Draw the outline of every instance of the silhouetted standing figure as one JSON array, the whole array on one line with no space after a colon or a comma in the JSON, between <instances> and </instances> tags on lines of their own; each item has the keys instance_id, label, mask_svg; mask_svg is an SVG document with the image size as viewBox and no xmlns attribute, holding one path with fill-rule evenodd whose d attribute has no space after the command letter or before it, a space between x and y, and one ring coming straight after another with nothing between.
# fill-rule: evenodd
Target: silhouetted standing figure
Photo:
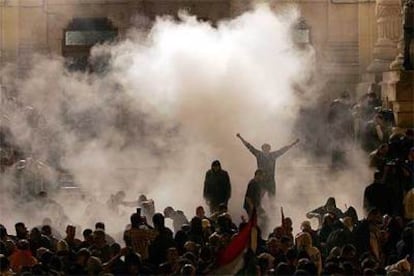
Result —
<instances>
[{"instance_id":1,"label":"silhouetted standing figure","mask_svg":"<svg viewBox=\"0 0 414 276\"><path fill-rule=\"evenodd\" d=\"M340 168L346 165L346 154L348 145L347 144L353 141L354 125L354 120L349 102L350 100L348 92L344 92L340 98L336 99L330 104L329 109L327 116L327 127L328 137L330 138L331 164L332 168Z\"/></svg>"},{"instance_id":2,"label":"silhouetted standing figure","mask_svg":"<svg viewBox=\"0 0 414 276\"><path fill-rule=\"evenodd\" d=\"M263 229L267 229L267 223L268 219L264 210L262 206L262 199L265 192L263 184L264 178L264 171L258 168L255 172L254 178L249 181L246 192L243 207L246 211L250 220L252 216L255 209L256 211L259 225Z\"/></svg>"},{"instance_id":3,"label":"silhouetted standing figure","mask_svg":"<svg viewBox=\"0 0 414 276\"><path fill-rule=\"evenodd\" d=\"M255 172L254 178L249 181L246 192L243 206L250 218L253 212L253 209L256 209L258 214L263 213L264 211L261 205L262 198L264 194L264 190L262 185L264 178L264 174L263 170L259 169L258 168Z\"/></svg>"},{"instance_id":4,"label":"silhouetted standing figure","mask_svg":"<svg viewBox=\"0 0 414 276\"><path fill-rule=\"evenodd\" d=\"M378 171L374 173L374 182L366 187L364 191L363 202L363 207L365 212L368 213L371 209L375 208L379 210L383 214L392 214L392 199L390 196L392 192L386 184L382 182L383 176L382 172Z\"/></svg>"},{"instance_id":5,"label":"silhouetted standing figure","mask_svg":"<svg viewBox=\"0 0 414 276\"><path fill-rule=\"evenodd\" d=\"M204 184L204 190L203 195L206 201L209 206L211 215L212 214L219 210L218 209L219 205L223 203L227 205L228 202L231 195L231 188L230 179L227 171L223 170L219 161L216 160L212 162L211 169L206 172Z\"/></svg>"},{"instance_id":6,"label":"silhouetted standing figure","mask_svg":"<svg viewBox=\"0 0 414 276\"><path fill-rule=\"evenodd\" d=\"M256 157L257 163L257 167L262 170L264 174L263 187L266 192L268 192L269 196L275 197L275 169L276 159L283 155L285 153L300 141L297 138L294 142L275 151L270 151L272 147L268 144L262 144L262 151L257 149L248 142L239 134L236 135L252 154Z\"/></svg>"}]
</instances>

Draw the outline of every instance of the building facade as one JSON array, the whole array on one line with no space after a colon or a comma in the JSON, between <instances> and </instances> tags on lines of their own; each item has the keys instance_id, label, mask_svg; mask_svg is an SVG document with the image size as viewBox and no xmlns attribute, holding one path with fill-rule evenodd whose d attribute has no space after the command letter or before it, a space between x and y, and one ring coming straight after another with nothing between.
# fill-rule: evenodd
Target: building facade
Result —
<instances>
[{"instance_id":1,"label":"building facade","mask_svg":"<svg viewBox=\"0 0 414 276\"><path fill-rule=\"evenodd\" d=\"M265 1L237 0L0 0L0 67L10 63L17 63L20 72L27 68L30 57L33 53L61 55L75 59L81 63L91 44L104 38L91 34L97 30L110 35L113 31L121 38L137 16L142 15L150 19L163 14L176 15L178 10L185 9L202 19L214 22L222 19L235 17L250 7L255 2L267 2L277 12L291 5L297 5L309 29L310 41L316 51L318 71L325 76L329 84L327 93L332 99L347 89L355 98L366 92L375 83L380 91L383 72L389 71L389 64L396 58L398 51L397 46L402 33L401 0L269 0ZM84 42L83 49L78 35L80 31L90 32L91 40ZM88 23L95 26L88 29ZM387 98L386 94L381 97Z\"/></svg>"}]
</instances>

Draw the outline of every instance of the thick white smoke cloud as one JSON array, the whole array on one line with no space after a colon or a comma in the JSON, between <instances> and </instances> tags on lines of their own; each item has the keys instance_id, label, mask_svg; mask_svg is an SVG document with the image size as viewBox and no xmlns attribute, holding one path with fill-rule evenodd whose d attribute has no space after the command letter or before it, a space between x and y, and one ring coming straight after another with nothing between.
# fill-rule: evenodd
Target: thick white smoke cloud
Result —
<instances>
[{"instance_id":1,"label":"thick white smoke cloud","mask_svg":"<svg viewBox=\"0 0 414 276\"><path fill-rule=\"evenodd\" d=\"M60 158L61 165L73 172L77 184L89 195L82 200L93 199L94 211L88 210L89 220L85 219L84 208L87 203L62 201L66 212L75 222L91 228L91 221L103 220L114 227L126 224L129 216L107 217L103 205L110 195L121 189L127 191L127 199L135 200L141 192L154 199L158 211L169 205L184 210L190 218L196 206L203 205L202 192L204 175L213 160L219 159L224 169L229 171L233 187L230 209L236 220L242 212L242 203L247 183L252 177L256 166L254 158L234 136L238 132L259 148L263 142L269 142L275 150L293 141L292 129L300 108L312 95L299 93L293 88L302 84L313 72L313 51L297 49L291 39L291 28L298 17L297 11L292 9L276 16L267 6L261 6L235 19L219 22L215 28L208 23L197 21L194 16L182 14L179 22L166 18L158 18L148 34L140 29L131 29L126 39L113 45L101 45L93 49L91 59L98 59L103 55L110 54L109 69L104 75L96 75L66 72L62 58L37 58L27 78L18 84L19 100L41 114L46 122L36 124L36 128L28 126L27 117L33 117L33 113L23 114L10 112L8 123L20 145L30 145L30 150L40 159ZM293 149L278 161L286 165L278 180L277 206L284 205L287 215L293 216L309 210L315 203L320 204L348 179L344 176L339 176L340 181L322 193L320 187L334 178L305 174L298 166L314 165L297 150ZM340 201L346 201L355 194L348 192ZM269 210L270 216L276 219L278 210ZM301 205L297 201L297 195L306 196ZM40 124L47 137L40 135ZM315 90L307 86L309 93ZM292 157L300 155L300 160Z\"/></svg>"}]
</instances>

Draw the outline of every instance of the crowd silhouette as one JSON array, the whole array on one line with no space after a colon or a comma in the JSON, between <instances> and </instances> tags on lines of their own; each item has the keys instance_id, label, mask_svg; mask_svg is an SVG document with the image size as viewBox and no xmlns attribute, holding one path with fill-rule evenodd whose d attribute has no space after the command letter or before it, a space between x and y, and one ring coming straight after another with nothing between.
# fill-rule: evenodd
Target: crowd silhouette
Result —
<instances>
[{"instance_id":1,"label":"crowd silhouette","mask_svg":"<svg viewBox=\"0 0 414 276\"><path fill-rule=\"evenodd\" d=\"M337 207L334 196L327 199L326 204L316 208L311 207L306 215L309 220L300 222L291 217L285 217L283 210L280 225L269 225L272 230L266 237L259 227L253 233L255 242L254 251L247 246L240 266L235 268L231 274L244 275L412 275L414 264L413 248L414 226L414 134L412 129L397 131L387 113L378 108L378 101L372 91L352 105L345 94L333 102L327 115L330 138L336 142L331 144L331 169L343 169L346 165L346 151L342 146L345 139L351 139L365 150L370 162L366 165L373 169L372 183L359 191L364 198L363 214L358 214L353 206L344 211ZM14 229L8 229L2 224L2 217L14 215L0 213L0 275L213 275L220 274L219 252L231 244L256 215L263 220L275 212L266 212L261 205L261 200L265 192L275 195L275 160L299 141L272 153L269 146L265 144L262 153L238 135L243 143L257 158L258 167L246 189L244 204L240 204L247 212L250 221L244 218L238 226L227 211L227 204L231 194L231 184L229 174L221 168L220 160L212 162L211 169L206 173L203 194L209 209L209 215L201 204L194 207L194 212L189 218L181 211L169 206L161 212L155 208L156 199L149 199L144 195L140 195L137 201L125 201L125 192L121 191L111 196L105 205L116 214L120 206L137 208L130 216L130 222L126 221L122 240L117 240L105 233L105 221L96 221L95 228L82 229L82 237L76 236L76 223L64 225L64 234L59 231L62 226L46 220L29 229L24 221L16 221ZM1 174L19 162L24 154L7 138L6 130L2 129L0 139L2 150ZM60 205L47 197L46 191L36 194L35 201L42 205L48 205L62 217L62 221L67 221ZM316 217L320 225L314 230L310 221ZM173 230L166 226L165 219L171 219ZM293 227L296 223L300 228L296 235ZM270 152L269 161L263 152Z\"/></svg>"}]
</instances>

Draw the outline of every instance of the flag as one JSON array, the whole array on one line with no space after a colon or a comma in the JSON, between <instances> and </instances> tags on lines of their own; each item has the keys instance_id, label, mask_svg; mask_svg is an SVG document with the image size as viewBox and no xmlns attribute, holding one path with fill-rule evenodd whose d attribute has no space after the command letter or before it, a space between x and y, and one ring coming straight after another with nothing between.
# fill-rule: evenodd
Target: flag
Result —
<instances>
[{"instance_id":1,"label":"flag","mask_svg":"<svg viewBox=\"0 0 414 276\"><path fill-rule=\"evenodd\" d=\"M243 263L243 256L246 249L250 248L254 252L256 251L257 243L257 220L256 211L254 210L252 215L248 222L232 240L227 246L218 252L217 257L216 263L218 267L213 273L217 275L218 274L234 274L242 267Z\"/></svg>"}]
</instances>

